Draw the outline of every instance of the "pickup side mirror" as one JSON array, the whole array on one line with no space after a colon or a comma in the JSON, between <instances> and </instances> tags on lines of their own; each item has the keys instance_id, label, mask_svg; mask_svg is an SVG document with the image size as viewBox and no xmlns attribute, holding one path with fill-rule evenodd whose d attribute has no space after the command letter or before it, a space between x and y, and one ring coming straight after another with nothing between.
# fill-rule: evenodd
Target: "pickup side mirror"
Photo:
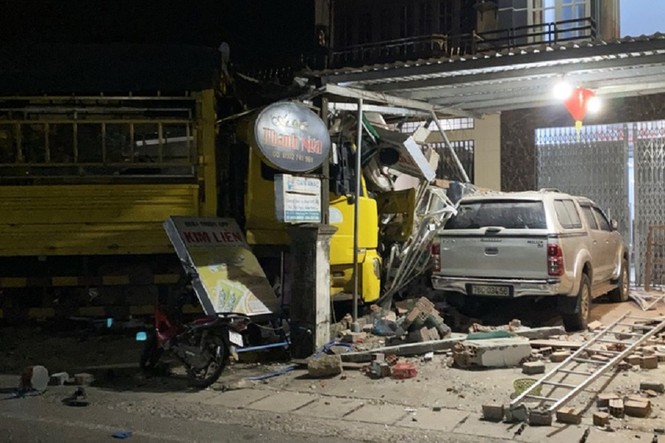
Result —
<instances>
[{"instance_id":1,"label":"pickup side mirror","mask_svg":"<svg viewBox=\"0 0 665 443\"><path fill-rule=\"evenodd\" d=\"M611 228L613 231L617 231L618 229L618 224L617 220L611 219L610 222Z\"/></svg>"}]
</instances>

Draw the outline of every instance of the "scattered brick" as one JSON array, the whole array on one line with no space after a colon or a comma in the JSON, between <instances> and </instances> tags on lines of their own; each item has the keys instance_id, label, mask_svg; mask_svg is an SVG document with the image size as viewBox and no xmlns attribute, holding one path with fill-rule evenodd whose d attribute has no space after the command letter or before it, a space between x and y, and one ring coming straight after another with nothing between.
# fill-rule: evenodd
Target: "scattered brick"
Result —
<instances>
[{"instance_id":1,"label":"scattered brick","mask_svg":"<svg viewBox=\"0 0 665 443\"><path fill-rule=\"evenodd\" d=\"M596 426L605 426L609 424L610 420L610 416L608 413L604 412L594 412L593 415L593 424Z\"/></svg>"},{"instance_id":2,"label":"scattered brick","mask_svg":"<svg viewBox=\"0 0 665 443\"><path fill-rule=\"evenodd\" d=\"M624 404L623 400L619 399L610 399L608 405L609 409L609 413L613 416L618 418L622 418L624 415Z\"/></svg>"},{"instance_id":3,"label":"scattered brick","mask_svg":"<svg viewBox=\"0 0 665 443\"><path fill-rule=\"evenodd\" d=\"M591 360L602 362L605 363L609 362L610 358L607 357L600 354L595 354L595 355L590 356Z\"/></svg>"},{"instance_id":4,"label":"scattered brick","mask_svg":"<svg viewBox=\"0 0 665 443\"><path fill-rule=\"evenodd\" d=\"M531 410L528 414L528 424L532 426L551 426L552 422L552 414L546 411Z\"/></svg>"},{"instance_id":5,"label":"scattered brick","mask_svg":"<svg viewBox=\"0 0 665 443\"><path fill-rule=\"evenodd\" d=\"M364 342L366 338L366 333L364 332L348 332L343 336L342 340L343 342L355 344Z\"/></svg>"},{"instance_id":6,"label":"scattered brick","mask_svg":"<svg viewBox=\"0 0 665 443\"><path fill-rule=\"evenodd\" d=\"M572 407L561 407L556 413L557 421L561 423L574 424L581 424L581 412L576 409Z\"/></svg>"},{"instance_id":7,"label":"scattered brick","mask_svg":"<svg viewBox=\"0 0 665 443\"><path fill-rule=\"evenodd\" d=\"M645 390L644 392L648 397L653 398L658 396L659 395L656 391L650 390Z\"/></svg>"},{"instance_id":8,"label":"scattered brick","mask_svg":"<svg viewBox=\"0 0 665 443\"><path fill-rule=\"evenodd\" d=\"M89 385L94 381L94 377L92 374L88 373L77 373L79 374L74 374L74 378L77 385Z\"/></svg>"},{"instance_id":9,"label":"scattered brick","mask_svg":"<svg viewBox=\"0 0 665 443\"><path fill-rule=\"evenodd\" d=\"M620 362L619 362L616 367L618 369L616 370L625 371L629 370L634 366L629 363L624 361Z\"/></svg>"},{"instance_id":10,"label":"scattered brick","mask_svg":"<svg viewBox=\"0 0 665 443\"><path fill-rule=\"evenodd\" d=\"M522 365L522 372L527 375L540 374L545 372L545 365L543 362L537 361L535 362L527 362Z\"/></svg>"},{"instance_id":11,"label":"scattered brick","mask_svg":"<svg viewBox=\"0 0 665 443\"><path fill-rule=\"evenodd\" d=\"M392 374L393 378L401 379L414 378L417 374L417 370L414 364L409 362L399 362L392 367Z\"/></svg>"},{"instance_id":12,"label":"scattered brick","mask_svg":"<svg viewBox=\"0 0 665 443\"><path fill-rule=\"evenodd\" d=\"M562 362L572 354L568 351L555 351L557 352L553 352L550 356L550 360L551 362L555 362L557 363Z\"/></svg>"},{"instance_id":13,"label":"scattered brick","mask_svg":"<svg viewBox=\"0 0 665 443\"><path fill-rule=\"evenodd\" d=\"M592 322L587 325L588 330L593 331L600 329L604 326L601 322L596 320Z\"/></svg>"},{"instance_id":14,"label":"scattered brick","mask_svg":"<svg viewBox=\"0 0 665 443\"><path fill-rule=\"evenodd\" d=\"M643 369L654 369L658 368L658 358L654 355L650 355L652 356L643 356L641 359L640 363L640 367Z\"/></svg>"},{"instance_id":15,"label":"scattered brick","mask_svg":"<svg viewBox=\"0 0 665 443\"><path fill-rule=\"evenodd\" d=\"M641 361L641 356L635 355L631 355L627 357L626 356L625 361L631 365L635 366L636 365L640 365Z\"/></svg>"},{"instance_id":16,"label":"scattered brick","mask_svg":"<svg viewBox=\"0 0 665 443\"><path fill-rule=\"evenodd\" d=\"M630 416L637 417L648 417L651 411L651 402L646 399L641 400L643 401L630 400L625 402L624 406L625 414Z\"/></svg>"},{"instance_id":17,"label":"scattered brick","mask_svg":"<svg viewBox=\"0 0 665 443\"><path fill-rule=\"evenodd\" d=\"M621 398L616 394L612 393L599 393L596 399L596 403L597 407L601 408L605 408L609 406L609 401L614 400Z\"/></svg>"},{"instance_id":18,"label":"scattered brick","mask_svg":"<svg viewBox=\"0 0 665 443\"><path fill-rule=\"evenodd\" d=\"M482 410L483 418L488 421L492 421L497 422L502 421L504 417L504 405L486 404L482 405Z\"/></svg>"},{"instance_id":19,"label":"scattered brick","mask_svg":"<svg viewBox=\"0 0 665 443\"><path fill-rule=\"evenodd\" d=\"M665 393L665 386L663 383L645 382L641 382L640 385L640 390L646 391L651 390L660 393Z\"/></svg>"}]
</instances>

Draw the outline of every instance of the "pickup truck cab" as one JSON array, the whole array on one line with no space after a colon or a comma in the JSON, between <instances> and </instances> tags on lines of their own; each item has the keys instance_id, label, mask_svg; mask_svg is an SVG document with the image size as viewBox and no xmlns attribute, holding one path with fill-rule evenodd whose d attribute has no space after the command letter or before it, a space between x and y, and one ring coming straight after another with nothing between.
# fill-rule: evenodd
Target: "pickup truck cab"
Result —
<instances>
[{"instance_id":1,"label":"pickup truck cab","mask_svg":"<svg viewBox=\"0 0 665 443\"><path fill-rule=\"evenodd\" d=\"M586 198L549 190L514 193L488 193L465 197L458 203L457 212L438 233L432 245L434 267L432 281L434 289L466 297L494 297L503 298L526 297L557 297L557 305L567 330L586 329L592 299L608 292L614 301L628 300L629 276L628 249L616 226L593 201Z\"/></svg>"}]
</instances>

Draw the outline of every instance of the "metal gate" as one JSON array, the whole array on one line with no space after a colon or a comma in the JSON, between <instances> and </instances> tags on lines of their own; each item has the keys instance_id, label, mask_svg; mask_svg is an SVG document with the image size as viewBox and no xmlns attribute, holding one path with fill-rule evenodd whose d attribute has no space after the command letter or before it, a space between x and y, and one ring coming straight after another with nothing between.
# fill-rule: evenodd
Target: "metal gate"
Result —
<instances>
[{"instance_id":1,"label":"metal gate","mask_svg":"<svg viewBox=\"0 0 665 443\"><path fill-rule=\"evenodd\" d=\"M584 126L579 133L572 127L536 129L536 164L539 188L557 188L564 192L588 197L600 205L606 212L609 217L617 221L621 232L627 242L631 242L631 224L630 220L628 162L629 156L628 129L626 124ZM635 265L640 269L639 259Z\"/></svg>"},{"instance_id":2,"label":"metal gate","mask_svg":"<svg viewBox=\"0 0 665 443\"><path fill-rule=\"evenodd\" d=\"M635 266L635 282L642 285L645 272L644 266L649 226L665 224L665 120L621 124L586 126L579 133L573 128L544 128L536 130L536 138L538 187L555 187L572 194L587 196L603 207L610 217L618 221L620 230L631 246L632 255L631 261ZM665 251L653 251L655 255L653 275L660 276L650 283L658 285L665 283Z\"/></svg>"},{"instance_id":3,"label":"metal gate","mask_svg":"<svg viewBox=\"0 0 665 443\"><path fill-rule=\"evenodd\" d=\"M645 263L645 257L647 250L647 237L650 226L665 224L665 120L658 121L631 123L628 131L630 143L634 153L635 199L634 238L634 251L638 263ZM652 262L653 268L651 273L652 277L650 284L661 285L665 284L663 269L665 265L663 261L663 251L658 248L654 251L652 247ZM637 268L638 281L643 282L644 268L641 266Z\"/></svg>"}]
</instances>

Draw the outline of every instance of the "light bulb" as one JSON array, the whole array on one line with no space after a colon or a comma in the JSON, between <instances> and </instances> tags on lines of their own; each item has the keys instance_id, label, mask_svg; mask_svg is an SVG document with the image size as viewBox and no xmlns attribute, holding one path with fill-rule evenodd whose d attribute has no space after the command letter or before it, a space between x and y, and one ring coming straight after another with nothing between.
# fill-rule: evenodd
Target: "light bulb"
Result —
<instances>
[{"instance_id":1,"label":"light bulb","mask_svg":"<svg viewBox=\"0 0 665 443\"><path fill-rule=\"evenodd\" d=\"M599 112L602 106L602 102L601 101L598 97L594 96L588 99L587 104L587 111L594 114Z\"/></svg>"},{"instance_id":2,"label":"light bulb","mask_svg":"<svg viewBox=\"0 0 665 443\"><path fill-rule=\"evenodd\" d=\"M573 91L573 87L568 83L564 81L561 81L554 85L553 91L553 95L557 100L561 100L563 101L569 98Z\"/></svg>"}]
</instances>

